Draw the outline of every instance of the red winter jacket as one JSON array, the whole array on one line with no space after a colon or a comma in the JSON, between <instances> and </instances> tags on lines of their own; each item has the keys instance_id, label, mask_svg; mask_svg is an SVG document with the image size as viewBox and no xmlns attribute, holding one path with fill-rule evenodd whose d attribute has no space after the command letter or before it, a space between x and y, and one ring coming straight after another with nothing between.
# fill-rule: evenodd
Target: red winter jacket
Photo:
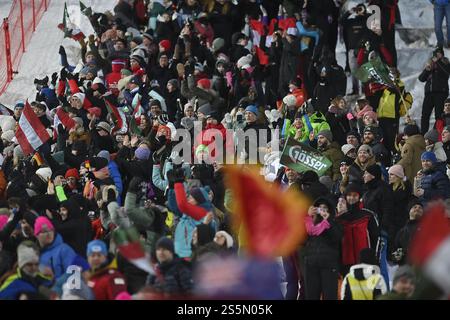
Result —
<instances>
[{"instance_id":1,"label":"red winter jacket","mask_svg":"<svg viewBox=\"0 0 450 320\"><path fill-rule=\"evenodd\" d=\"M114 300L118 294L124 291L127 291L127 287L125 278L120 272L116 270L115 261L104 268L97 271L91 276L88 282L88 286L92 289L96 300Z\"/></svg>"}]
</instances>

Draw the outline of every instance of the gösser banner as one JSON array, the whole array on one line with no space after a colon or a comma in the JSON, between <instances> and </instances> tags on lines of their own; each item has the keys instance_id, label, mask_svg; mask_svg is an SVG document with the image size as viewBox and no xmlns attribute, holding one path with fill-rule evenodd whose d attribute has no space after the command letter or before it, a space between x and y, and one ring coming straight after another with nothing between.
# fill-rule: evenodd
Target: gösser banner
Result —
<instances>
[{"instance_id":1,"label":"g\u00f6sser banner","mask_svg":"<svg viewBox=\"0 0 450 320\"><path fill-rule=\"evenodd\" d=\"M313 148L297 141L290 137L286 142L283 151L280 163L285 166L300 173L311 170L316 172L320 177L330 168L332 164L330 160L322 155L320 152Z\"/></svg>"}]
</instances>

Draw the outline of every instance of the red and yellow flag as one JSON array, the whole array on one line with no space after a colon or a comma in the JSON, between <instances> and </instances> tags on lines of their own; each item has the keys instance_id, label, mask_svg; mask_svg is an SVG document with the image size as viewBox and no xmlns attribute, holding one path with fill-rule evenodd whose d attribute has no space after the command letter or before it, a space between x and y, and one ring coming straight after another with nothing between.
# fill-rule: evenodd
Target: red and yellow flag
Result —
<instances>
[{"instance_id":1,"label":"red and yellow flag","mask_svg":"<svg viewBox=\"0 0 450 320\"><path fill-rule=\"evenodd\" d=\"M276 185L266 182L257 169L240 169L236 167L229 167L227 171L227 183L232 192L233 198L233 211L235 218L235 226L239 227L245 244L245 249L248 254L263 257L269 257L286 256L292 253L306 238L306 233L304 221L309 205L308 201L302 194L292 191L282 192Z\"/></svg>"}]
</instances>

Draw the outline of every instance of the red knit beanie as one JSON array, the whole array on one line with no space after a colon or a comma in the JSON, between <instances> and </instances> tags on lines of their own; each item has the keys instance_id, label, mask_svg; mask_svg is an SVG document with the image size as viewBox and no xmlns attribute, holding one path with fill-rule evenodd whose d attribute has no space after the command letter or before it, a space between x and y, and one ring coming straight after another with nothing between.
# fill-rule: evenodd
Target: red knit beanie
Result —
<instances>
[{"instance_id":1,"label":"red knit beanie","mask_svg":"<svg viewBox=\"0 0 450 320\"><path fill-rule=\"evenodd\" d=\"M80 179L78 171L76 168L72 168L72 169L67 170L65 174L65 178L68 179L70 177L75 177L78 181L79 177Z\"/></svg>"},{"instance_id":2,"label":"red knit beanie","mask_svg":"<svg viewBox=\"0 0 450 320\"><path fill-rule=\"evenodd\" d=\"M201 79L197 81L197 85L201 85L203 89L210 89L211 85L211 81L209 79L205 78L204 78L202 79Z\"/></svg>"},{"instance_id":3,"label":"red knit beanie","mask_svg":"<svg viewBox=\"0 0 450 320\"><path fill-rule=\"evenodd\" d=\"M161 41L160 41L159 45L164 48L166 52L170 50L171 48L171 42L168 40L163 40Z\"/></svg>"}]
</instances>

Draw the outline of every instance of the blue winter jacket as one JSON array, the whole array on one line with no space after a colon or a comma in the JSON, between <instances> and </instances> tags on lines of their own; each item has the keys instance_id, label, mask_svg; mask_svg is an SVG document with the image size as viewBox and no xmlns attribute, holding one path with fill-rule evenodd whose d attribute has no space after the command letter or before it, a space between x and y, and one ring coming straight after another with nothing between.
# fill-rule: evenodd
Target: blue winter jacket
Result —
<instances>
[{"instance_id":1,"label":"blue winter jacket","mask_svg":"<svg viewBox=\"0 0 450 320\"><path fill-rule=\"evenodd\" d=\"M439 170L435 169L432 169L425 172L421 180L421 188L425 191L421 199L422 201L427 202L436 199L447 199L450 195L450 182L446 174Z\"/></svg>"},{"instance_id":2,"label":"blue winter jacket","mask_svg":"<svg viewBox=\"0 0 450 320\"><path fill-rule=\"evenodd\" d=\"M449 4L449 0L428 0L433 4L439 6L445 6Z\"/></svg>"},{"instance_id":3,"label":"blue winter jacket","mask_svg":"<svg viewBox=\"0 0 450 320\"><path fill-rule=\"evenodd\" d=\"M123 191L123 185L121 175L117 164L115 161L111 160L110 162L109 160L108 168L110 175L112 178L119 195L117 198L117 202L120 206L122 205L121 196L121 195Z\"/></svg>"},{"instance_id":4,"label":"blue winter jacket","mask_svg":"<svg viewBox=\"0 0 450 320\"><path fill-rule=\"evenodd\" d=\"M46 247L41 251L40 264L47 266L51 268L54 274L55 279L57 279L65 273L67 268L72 264L76 255L75 251L68 245L64 243L62 238L60 234L55 234L55 238L52 244Z\"/></svg>"},{"instance_id":5,"label":"blue winter jacket","mask_svg":"<svg viewBox=\"0 0 450 320\"><path fill-rule=\"evenodd\" d=\"M52 281L39 273L35 279L35 283L32 283L23 278L19 269L16 274L12 275L6 279L3 285L0 289L0 300L17 300L22 293L37 293L40 286L51 287Z\"/></svg>"}]
</instances>

